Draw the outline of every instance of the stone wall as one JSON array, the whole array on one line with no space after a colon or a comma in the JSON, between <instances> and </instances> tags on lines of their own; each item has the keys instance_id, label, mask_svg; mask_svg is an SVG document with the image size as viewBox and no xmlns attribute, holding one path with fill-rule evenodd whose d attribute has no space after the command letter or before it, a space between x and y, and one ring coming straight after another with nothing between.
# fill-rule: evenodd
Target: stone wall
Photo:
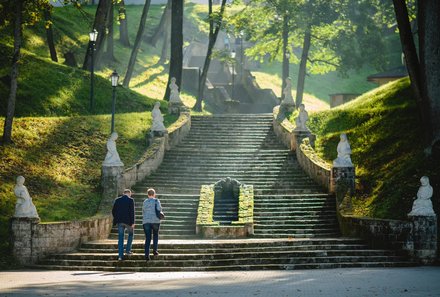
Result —
<instances>
[{"instance_id":1,"label":"stone wall","mask_svg":"<svg viewBox=\"0 0 440 297\"><path fill-rule=\"evenodd\" d=\"M79 247L81 243L93 240L103 239L107 238L112 226L112 219L110 215L83 220L63 222L44 223L40 223L39 219L25 218L11 218L11 233L12 251L14 256L18 262L24 265L35 263L50 254L69 252L74 250Z\"/></svg>"},{"instance_id":2,"label":"stone wall","mask_svg":"<svg viewBox=\"0 0 440 297\"><path fill-rule=\"evenodd\" d=\"M340 212L338 203L337 204L337 212L340 229L343 236L360 238L368 242L371 246L379 248L387 248L399 250L408 255L415 261L424 264L430 264L435 261L437 253L437 221L436 217L419 216L411 217L407 220L388 220L372 218L364 218L344 215ZM320 158L310 144L307 138L295 133L293 124L279 114L279 105L273 109L273 126L276 134L282 142L290 149L296 152L297 159L302 169L319 184L325 188L330 193L334 193L337 202L340 202L345 198L347 191L337 188L332 176L332 166Z\"/></svg>"}]
</instances>

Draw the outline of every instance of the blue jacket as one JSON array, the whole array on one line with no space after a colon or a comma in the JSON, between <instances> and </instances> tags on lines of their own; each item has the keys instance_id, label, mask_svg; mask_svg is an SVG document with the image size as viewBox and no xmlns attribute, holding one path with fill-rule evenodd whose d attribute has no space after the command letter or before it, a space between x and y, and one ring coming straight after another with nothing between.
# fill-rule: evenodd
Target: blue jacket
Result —
<instances>
[{"instance_id":1,"label":"blue jacket","mask_svg":"<svg viewBox=\"0 0 440 297\"><path fill-rule=\"evenodd\" d=\"M116 199L115 199L112 210L113 218L113 224L124 223L129 225L133 225L135 221L135 215L134 200L126 195L124 195L120 197Z\"/></svg>"},{"instance_id":2,"label":"blue jacket","mask_svg":"<svg viewBox=\"0 0 440 297\"><path fill-rule=\"evenodd\" d=\"M162 209L161 205L159 200L155 198L148 198L144 200L143 205L142 211L143 215L143 224L148 223L160 223L160 219L158 218L157 218L155 209L157 204L157 210L161 211Z\"/></svg>"}]
</instances>

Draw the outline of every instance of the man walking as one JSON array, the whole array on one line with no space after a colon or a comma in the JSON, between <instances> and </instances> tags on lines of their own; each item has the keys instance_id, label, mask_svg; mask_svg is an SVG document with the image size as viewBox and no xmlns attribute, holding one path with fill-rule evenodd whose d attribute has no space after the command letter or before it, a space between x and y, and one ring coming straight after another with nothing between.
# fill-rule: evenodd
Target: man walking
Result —
<instances>
[{"instance_id":1,"label":"man walking","mask_svg":"<svg viewBox=\"0 0 440 297\"><path fill-rule=\"evenodd\" d=\"M159 200L155 198L156 194L155 190L150 188L147 192L148 198L144 200L143 205L142 211L143 215L143 227L146 238L145 241L145 259L146 261L150 260L150 249L151 237L153 234L153 252L154 256L159 255L158 250L158 242L159 236L160 220L157 215L157 213L162 211L161 205Z\"/></svg>"},{"instance_id":2,"label":"man walking","mask_svg":"<svg viewBox=\"0 0 440 297\"><path fill-rule=\"evenodd\" d=\"M132 245L134 229L135 214L134 201L131 197L132 192L128 189L125 189L122 196L116 199L115 199L112 210L113 218L114 218L113 222L118 228L118 260L121 261L123 260L124 243L124 239L125 229L128 233L128 238L126 248L126 255L131 255L132 253L131 249Z\"/></svg>"}]
</instances>

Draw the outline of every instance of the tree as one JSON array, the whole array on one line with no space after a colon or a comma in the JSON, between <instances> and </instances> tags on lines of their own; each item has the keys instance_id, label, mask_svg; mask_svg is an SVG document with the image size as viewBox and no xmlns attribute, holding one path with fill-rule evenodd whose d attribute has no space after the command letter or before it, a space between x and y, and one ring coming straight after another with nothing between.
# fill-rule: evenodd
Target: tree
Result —
<instances>
[{"instance_id":1,"label":"tree","mask_svg":"<svg viewBox=\"0 0 440 297\"><path fill-rule=\"evenodd\" d=\"M58 62L57 54L56 51L54 43L53 31L52 20L50 9L45 9L44 12L44 17L46 22L45 26L46 32L46 36L49 49L51 58L52 61L57 62Z\"/></svg>"},{"instance_id":2,"label":"tree","mask_svg":"<svg viewBox=\"0 0 440 297\"><path fill-rule=\"evenodd\" d=\"M108 34L107 37L107 46L105 55L107 60L114 61L116 60L114 54L114 6L113 1L112 1L109 7L107 21L106 25Z\"/></svg>"},{"instance_id":3,"label":"tree","mask_svg":"<svg viewBox=\"0 0 440 297\"><path fill-rule=\"evenodd\" d=\"M131 79L138 51L140 47L145 28L145 24L147 17L150 5L151 0L146 0L144 6L137 34L130 58L126 73L124 78L123 85L123 86L128 87Z\"/></svg>"},{"instance_id":4,"label":"tree","mask_svg":"<svg viewBox=\"0 0 440 297\"><path fill-rule=\"evenodd\" d=\"M112 0L100 0L96 11L95 16L93 27L91 30L96 29L98 33L97 39L95 43L95 47L94 60L95 65L99 65L103 54L105 40L107 36L107 21L109 17L110 8L112 4ZM84 70L86 70L91 66L89 65L90 61L89 60L91 47L88 45L84 60L83 67Z\"/></svg>"},{"instance_id":5,"label":"tree","mask_svg":"<svg viewBox=\"0 0 440 297\"><path fill-rule=\"evenodd\" d=\"M218 36L218 34L222 26L222 21L225 9L226 0L222 0L219 12L217 13L213 13L213 0L208 1L209 8L208 12L209 18L209 28L208 45L207 52L201 74L199 78L199 87L198 91L197 100L193 108L194 110L198 111L202 111L202 104L204 93L205 86L206 82L211 59L212 52Z\"/></svg>"},{"instance_id":6,"label":"tree","mask_svg":"<svg viewBox=\"0 0 440 297\"><path fill-rule=\"evenodd\" d=\"M425 135L425 142L428 145L440 140L440 58L438 51L440 47L440 38L438 33L440 28L440 2L431 0L417 1L417 17L419 44L419 52L418 54L411 29L407 3L403 0L393 0L393 2L400 38L411 83L412 88L418 105L420 117Z\"/></svg>"},{"instance_id":7,"label":"tree","mask_svg":"<svg viewBox=\"0 0 440 297\"><path fill-rule=\"evenodd\" d=\"M172 1L168 0L163 12L159 23L152 36L148 38L148 42L155 46L162 35L167 33L167 30L169 30L169 25L171 21L171 15Z\"/></svg>"},{"instance_id":8,"label":"tree","mask_svg":"<svg viewBox=\"0 0 440 297\"><path fill-rule=\"evenodd\" d=\"M128 33L128 23L126 11L125 4L124 0L119 0L118 16L119 26L120 37L119 40L122 45L128 47L130 46L130 43Z\"/></svg>"},{"instance_id":9,"label":"tree","mask_svg":"<svg viewBox=\"0 0 440 297\"><path fill-rule=\"evenodd\" d=\"M181 87L182 75L183 53L183 0L176 0L172 2L171 30L171 46L170 63L169 76L167 86L170 84L172 76L176 79L176 84ZM170 91L168 87L167 88L164 96L164 100L169 100Z\"/></svg>"},{"instance_id":10,"label":"tree","mask_svg":"<svg viewBox=\"0 0 440 297\"><path fill-rule=\"evenodd\" d=\"M8 144L12 143L12 130L15 111L16 96L18 87L19 66L21 46L22 46L22 35L23 25L33 25L41 19L43 11L50 10L51 7L48 0L11 0L2 2L0 6L0 14L2 17L2 24L13 24L14 39L13 54L12 58L10 90L8 98L8 102L2 139L2 144Z\"/></svg>"}]
</instances>

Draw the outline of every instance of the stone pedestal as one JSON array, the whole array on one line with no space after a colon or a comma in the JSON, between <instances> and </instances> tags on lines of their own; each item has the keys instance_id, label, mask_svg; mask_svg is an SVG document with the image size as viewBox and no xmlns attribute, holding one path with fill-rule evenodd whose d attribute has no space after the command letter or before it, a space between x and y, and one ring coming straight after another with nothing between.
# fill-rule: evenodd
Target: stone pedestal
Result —
<instances>
[{"instance_id":1,"label":"stone pedestal","mask_svg":"<svg viewBox=\"0 0 440 297\"><path fill-rule=\"evenodd\" d=\"M330 192L335 192L340 188L342 187L348 190L350 190L350 193L353 193L355 188L355 167L351 166L347 167L333 167L332 170L331 183L331 187Z\"/></svg>"},{"instance_id":2,"label":"stone pedestal","mask_svg":"<svg viewBox=\"0 0 440 297\"><path fill-rule=\"evenodd\" d=\"M296 130L292 131L294 137L293 138L294 142L292 143L291 144L291 150L292 150L296 151L302 143L303 139L308 138L309 138L309 142L312 148L313 146L313 149L315 145L316 135L315 135L309 131Z\"/></svg>"},{"instance_id":3,"label":"stone pedestal","mask_svg":"<svg viewBox=\"0 0 440 297\"><path fill-rule=\"evenodd\" d=\"M11 243L12 251L13 255L19 263L24 265L34 263L38 255L33 255L33 235L36 229L36 227L40 222L40 218L26 218L22 217L18 218L14 217L11 220Z\"/></svg>"},{"instance_id":4,"label":"stone pedestal","mask_svg":"<svg viewBox=\"0 0 440 297\"><path fill-rule=\"evenodd\" d=\"M184 105L180 102L169 102L168 105L168 113L174 115L179 115L180 113L180 112L184 111Z\"/></svg>"},{"instance_id":5,"label":"stone pedestal","mask_svg":"<svg viewBox=\"0 0 440 297\"><path fill-rule=\"evenodd\" d=\"M107 213L112 209L107 209L112 206L112 201L121 194L125 186L123 182L123 178L124 166L102 166L101 179L101 185L103 189L103 198L99 207L99 211L103 213Z\"/></svg>"},{"instance_id":6,"label":"stone pedestal","mask_svg":"<svg viewBox=\"0 0 440 297\"><path fill-rule=\"evenodd\" d=\"M412 224L413 231L414 251L414 255L415 259L421 263L426 264L432 264L436 260L437 252L437 218L434 214L434 216L408 216Z\"/></svg>"}]
</instances>

